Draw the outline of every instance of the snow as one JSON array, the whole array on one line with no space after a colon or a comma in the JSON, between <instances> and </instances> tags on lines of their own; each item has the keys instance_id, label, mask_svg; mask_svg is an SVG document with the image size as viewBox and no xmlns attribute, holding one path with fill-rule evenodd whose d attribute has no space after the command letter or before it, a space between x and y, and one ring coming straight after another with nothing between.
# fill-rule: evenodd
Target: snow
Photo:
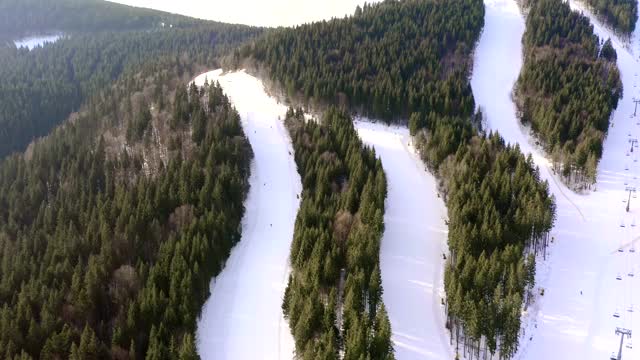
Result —
<instances>
[{"instance_id":1,"label":"snow","mask_svg":"<svg viewBox=\"0 0 640 360\"><path fill-rule=\"evenodd\" d=\"M245 204L246 210L242 223L242 238L233 250L224 269L211 284L211 296L205 305L197 326L197 345L200 356L204 359L289 359L293 358L294 342L280 308L290 269L288 259L299 202L297 195L301 193L301 181L292 155L293 151L288 133L280 119L286 112L286 107L267 95L260 81L243 71L224 74L219 69L199 76L194 80L197 85L202 85L206 79L219 81L224 90L241 115L243 128L256 155L251 167L250 190Z\"/></svg>"},{"instance_id":2,"label":"snow","mask_svg":"<svg viewBox=\"0 0 640 360\"><path fill-rule=\"evenodd\" d=\"M553 173L543 151L537 147L527 128L520 125L511 96L513 86L522 66L522 35L524 31L524 21L514 0L485 0L486 14L484 30L476 50L472 86L477 103L486 112L488 129L498 130L508 142L518 143L524 153L531 153L540 169L541 178L549 182L551 192L556 196L558 217L551 235L555 238L546 261L539 259L536 279L538 288L545 288L544 296L537 296L535 304L523 314L524 333L517 359L569 358L582 359L607 359L614 351L617 355L620 338L614 334L617 326L639 331L633 324L640 324L639 313L626 311L640 298L640 287L636 276L631 277L627 274L638 270L640 252L630 252L638 238L640 226L632 228L631 224L640 219L640 199L631 198L630 213L625 212L627 196L624 183L638 186L638 148L627 156L630 145L627 139L640 136L638 123L640 117L630 118L633 113L633 97L640 97L637 86L638 58L637 31L630 46L619 39L614 39L623 81L625 94L612 118L612 126L605 141L603 158L599 165L597 191L581 195L564 186ZM599 35L604 38L613 37L612 33L598 23L594 17L588 14ZM640 351L623 346L623 359L640 359ZM572 1L572 7L581 8ZM622 280L615 280L619 273ZM617 312L620 318L613 316Z\"/></svg>"},{"instance_id":3,"label":"snow","mask_svg":"<svg viewBox=\"0 0 640 360\"><path fill-rule=\"evenodd\" d=\"M324 0L320 1L314 0L237 0L233 1L219 0L184 0L180 1L168 0L112 0L115 2L132 6L149 8L193 17L230 23L238 23L250 25L275 27L282 26L292 26L310 22L352 15L358 5L362 6L365 2L373 3L381 0Z\"/></svg>"},{"instance_id":4,"label":"snow","mask_svg":"<svg viewBox=\"0 0 640 360\"><path fill-rule=\"evenodd\" d=\"M42 35L36 36L29 37L14 41L16 48L25 47L31 50L39 46L44 46L49 43L54 43L62 37L61 35Z\"/></svg>"},{"instance_id":5,"label":"snow","mask_svg":"<svg viewBox=\"0 0 640 360\"><path fill-rule=\"evenodd\" d=\"M396 358L400 360L453 358L448 337L444 331L444 310L440 302L444 295L443 277L444 263L443 254L448 252L446 245L447 233L445 203L437 195L435 178L429 173L411 145L411 139L407 127L393 127L367 121L356 121L355 125L359 135L366 144L373 146L380 157L387 177L388 189L384 219L385 227L381 245L380 256L384 303L387 309L392 328Z\"/></svg>"}]
</instances>

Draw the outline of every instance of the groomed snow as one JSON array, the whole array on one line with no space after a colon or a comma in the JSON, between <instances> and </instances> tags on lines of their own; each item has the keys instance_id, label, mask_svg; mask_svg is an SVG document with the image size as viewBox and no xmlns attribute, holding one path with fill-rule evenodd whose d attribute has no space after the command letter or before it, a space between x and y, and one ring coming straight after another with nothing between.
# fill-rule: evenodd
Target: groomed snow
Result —
<instances>
[{"instance_id":1,"label":"groomed snow","mask_svg":"<svg viewBox=\"0 0 640 360\"><path fill-rule=\"evenodd\" d=\"M359 135L366 144L373 146L380 157L387 177L388 189L384 219L385 227L381 245L380 256L384 303L387 309L392 327L396 358L400 360L423 359L453 359L453 353L449 346L448 337L444 331L444 318L441 300L444 295L443 280L443 268L444 262L442 254L446 253L447 227L444 222L447 214L443 200L437 196L436 182L433 176L429 173L411 145L411 140L407 127L390 127L382 124L356 120L355 125Z\"/></svg>"},{"instance_id":2,"label":"groomed snow","mask_svg":"<svg viewBox=\"0 0 640 360\"><path fill-rule=\"evenodd\" d=\"M523 152L533 154L543 179L549 182L551 191L556 196L558 217L552 233L555 239L546 262L538 259L537 278L537 289L544 288L544 296L537 296L536 303L523 315L524 333L517 359L608 359L612 352L617 354L620 338L614 334L617 326L639 331L640 318L638 318L640 294L638 276L633 276L640 268L640 249L637 241L640 231L640 198L631 197L630 213L625 212L627 195L624 185L638 186L638 148L627 156L630 145L628 139L640 137L640 117L630 118L634 111L631 99L639 96L637 84L638 61L637 30L631 48L626 49L620 40L615 41L625 94L613 116L612 125L604 145L605 149L598 171L597 191L582 195L576 194L560 182L553 174L544 153L536 146L528 130L520 125L511 97L512 89L522 66L522 50L521 39L525 28L524 20L514 0L485 0L486 15L485 27L476 51L472 86L477 104L482 107L487 117L488 128L500 132L508 142L519 144ZM627 348L632 343L626 340L623 349L623 359L640 359L638 348ZM596 32L602 37L614 37L609 31L596 25ZM593 23L597 25L597 21L589 15Z\"/></svg>"},{"instance_id":3,"label":"groomed snow","mask_svg":"<svg viewBox=\"0 0 640 360\"><path fill-rule=\"evenodd\" d=\"M41 36L27 37L13 42L17 48L24 47L28 48L30 51L34 48L39 46L43 46L49 43L53 43L60 39L62 35L45 35Z\"/></svg>"},{"instance_id":4,"label":"groomed snow","mask_svg":"<svg viewBox=\"0 0 640 360\"><path fill-rule=\"evenodd\" d=\"M168 0L111 0L111 1L132 6L143 7L180 14L193 17L230 23L237 23L250 25L275 27L282 26L292 26L314 21L327 20L334 17L342 17L346 15L352 15L358 5L362 6L366 0L271 0L267 1L261 0L237 0L233 1L219 0L184 0L180 1ZM381 0L369 0L368 3L373 3Z\"/></svg>"},{"instance_id":5,"label":"groomed snow","mask_svg":"<svg viewBox=\"0 0 640 360\"><path fill-rule=\"evenodd\" d=\"M210 82L217 79L241 115L243 128L250 141L255 157L251 167L250 190L245 204L246 210L242 223L242 238L233 250L224 269L211 284L211 296L204 306L197 328L197 345L200 356L204 359L289 359L293 357L294 343L287 324L282 315L281 304L289 273L288 259L299 202L298 196L301 192L301 181L292 155L293 151L288 134L281 119L286 112L286 107L267 95L260 81L243 71L224 74L217 70L199 76L194 80L197 85L203 85L206 77Z\"/></svg>"}]
</instances>

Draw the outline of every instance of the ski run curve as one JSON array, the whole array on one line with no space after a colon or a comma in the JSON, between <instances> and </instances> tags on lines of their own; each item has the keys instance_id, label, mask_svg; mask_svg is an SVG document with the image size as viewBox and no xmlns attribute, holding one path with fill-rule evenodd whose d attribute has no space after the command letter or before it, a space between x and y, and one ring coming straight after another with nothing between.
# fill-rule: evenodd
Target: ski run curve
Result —
<instances>
[{"instance_id":1,"label":"ski run curve","mask_svg":"<svg viewBox=\"0 0 640 360\"><path fill-rule=\"evenodd\" d=\"M205 304L197 326L197 345L200 356L204 359L289 359L293 358L294 344L287 322L283 318L281 306L289 272L289 254L302 185L293 157L293 150L288 133L280 119L286 112L286 107L267 95L260 81L243 71L225 74L218 70L199 75L194 81L198 85L204 84L205 78L210 82L218 80L241 116L243 128L250 141L255 157L251 166L250 189L245 203L246 211L242 223L242 236L240 242L234 247L224 269L211 283L211 296Z\"/></svg>"},{"instance_id":2,"label":"ski run curve","mask_svg":"<svg viewBox=\"0 0 640 360\"><path fill-rule=\"evenodd\" d=\"M625 211L627 197L626 186L638 186L639 169L638 150L630 152L629 138L640 138L640 117L631 117L634 111L632 99L640 97L637 86L638 60L638 29L634 34L630 46L619 40L590 14L586 12L601 39L612 38L617 54L625 93L611 119L612 124L604 144L604 155L599 165L596 191L584 194L578 194L569 189L555 176L543 151L537 147L528 129L522 126L516 116L516 110L511 97L513 87L522 67L522 38L525 28L525 20L514 0L485 0L485 27L475 54L472 86L476 102L483 110L487 118L487 129L500 132L507 142L518 144L524 153L530 153L539 167L541 178L548 181L557 203L557 220L551 234L555 239L545 260L539 257L536 278L537 289L544 289L544 296L537 295L535 303L523 314L523 327L520 350L515 359L608 359L613 353L617 354L621 338L615 334L616 326L640 332L640 280L635 274L640 268L640 250L635 253L640 227L633 226L640 220L640 198L631 197L630 213ZM633 347L630 340L625 339L622 349L623 359L640 359L639 346ZM579 3L570 0L572 8L583 11Z\"/></svg>"},{"instance_id":3,"label":"ski run curve","mask_svg":"<svg viewBox=\"0 0 640 360\"><path fill-rule=\"evenodd\" d=\"M387 177L388 187L384 220L385 228L380 249L380 262L383 290L383 298L391 324L396 358L400 360L427 359L451 359L454 355L449 345L448 335L444 331L444 311L440 301L444 296L443 276L444 270L443 254L448 252L446 245L447 233L445 204L437 194L435 178L428 171L412 146L408 129L404 127L390 127L383 124L357 120L355 125L359 135L366 144L375 148L376 154L380 157Z\"/></svg>"},{"instance_id":4,"label":"ski run curve","mask_svg":"<svg viewBox=\"0 0 640 360\"><path fill-rule=\"evenodd\" d=\"M640 186L640 149L630 153L629 138L640 138L640 115L632 117L634 110L633 98L640 98L638 88L639 54L637 29L630 43L619 40L578 3L570 1L572 7L586 12L600 37L614 40L625 93L613 115L599 168L596 192L578 194L566 187L554 173L544 151L537 146L528 129L519 123L511 93L522 66L522 38L525 28L524 18L514 0L485 0L485 26L475 53L471 83L476 101L487 118L486 127L501 134L507 142L518 144L524 153L532 155L557 202L557 220L551 235L555 238L545 258L538 258L536 300L523 314L521 346L515 359L530 360L548 358L604 359L617 351L620 339L615 333L616 326L640 331L640 299L640 253L640 198L632 197L630 211L626 213L627 186ZM301 187L288 134L280 120L287 108L265 93L262 82L243 71L225 74L218 70L197 77L196 84L217 79L241 114L243 126L255 152L241 242L234 249L223 272L211 283L212 294L205 306L198 324L198 350L203 359L292 359L294 346L288 325L282 316L281 302L289 270L288 258ZM396 357L400 360L425 359L451 359L453 354L444 325L444 312L440 302L443 296L443 253L447 253L446 207L436 192L436 182L412 148L408 129L358 120L355 124L359 134L365 143L375 148L383 163L389 185L380 258L384 291L383 298L391 320ZM625 339L623 346L623 359L640 359L640 351Z\"/></svg>"}]
</instances>

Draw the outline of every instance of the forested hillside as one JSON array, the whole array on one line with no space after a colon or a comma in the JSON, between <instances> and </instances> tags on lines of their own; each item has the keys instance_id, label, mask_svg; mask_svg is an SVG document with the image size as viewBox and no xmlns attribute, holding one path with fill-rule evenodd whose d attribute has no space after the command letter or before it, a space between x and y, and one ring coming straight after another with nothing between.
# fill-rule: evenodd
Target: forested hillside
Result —
<instances>
[{"instance_id":1,"label":"forested hillside","mask_svg":"<svg viewBox=\"0 0 640 360\"><path fill-rule=\"evenodd\" d=\"M442 114L452 114L461 109L470 114L474 107L472 92L467 80L466 65L484 22L484 8L480 0L454 0L450 1L390 1L358 8L353 17L317 23L265 33L261 38L242 49L241 55L256 61L259 67L266 70L271 78L278 80L291 97L298 95L315 103L337 103L376 117L387 119L405 119L413 111L435 111Z\"/></svg>"},{"instance_id":2,"label":"forested hillside","mask_svg":"<svg viewBox=\"0 0 640 360\"><path fill-rule=\"evenodd\" d=\"M537 0L530 2L531 6L526 23L526 30L523 39L525 49L524 64L515 91L518 106L524 123L530 124L545 148L551 155L556 168L568 182L575 182L579 186L588 186L595 181L597 164L602 155L604 137L608 130L610 117L622 93L622 86L616 62L617 55L609 40L601 46L587 17L571 10L568 4L560 0Z\"/></svg>"},{"instance_id":3,"label":"forested hillside","mask_svg":"<svg viewBox=\"0 0 640 360\"><path fill-rule=\"evenodd\" d=\"M0 0L0 41L14 40L22 36L54 32L63 32L68 34L107 31L148 30L162 28L162 22L165 26L184 27L194 25L203 21L147 9L135 8L101 0Z\"/></svg>"},{"instance_id":4,"label":"forested hillside","mask_svg":"<svg viewBox=\"0 0 640 360\"><path fill-rule=\"evenodd\" d=\"M240 124L240 118L219 86L207 86L202 90L185 85L193 73L193 62L172 57L146 63L91 99L71 120L22 154L15 154L0 161L0 356L7 359L197 359L194 337L196 319L209 292L209 282L222 268L231 248L238 240L252 152Z\"/></svg>"},{"instance_id":5,"label":"forested hillside","mask_svg":"<svg viewBox=\"0 0 640 360\"><path fill-rule=\"evenodd\" d=\"M555 205L547 184L541 181L532 160L523 156L518 147L507 146L498 134L485 135L481 129L482 113L474 113L474 101L469 82L471 52L483 26L484 6L481 0L425 1L391 1L360 8L352 18L301 26L294 30L282 30L262 35L264 41L245 46L239 54L285 87L289 96L295 99L304 98L311 106L333 101L365 114L391 119L406 118L426 163L439 178L449 213L449 246L451 253L447 260L445 282L448 326L461 352L472 351L476 355L481 345L505 358L512 357L519 345L520 315L534 283L535 253L546 245L547 236L555 218Z\"/></svg>"},{"instance_id":6,"label":"forested hillside","mask_svg":"<svg viewBox=\"0 0 640 360\"><path fill-rule=\"evenodd\" d=\"M14 151L22 151L33 138L45 135L88 99L96 95L128 69L136 68L147 61L162 56L171 56L205 64L215 64L215 58L255 35L261 30L244 26L207 23L206 26L190 29L168 29L152 32L112 32L88 35L75 35L61 40L44 48L35 50L17 49L12 44L0 47L0 149L0 158Z\"/></svg>"},{"instance_id":7,"label":"forested hillside","mask_svg":"<svg viewBox=\"0 0 640 360\"><path fill-rule=\"evenodd\" d=\"M386 195L386 178L380 161L373 150L363 146L348 115L331 107L319 122L305 120L302 110L288 110L285 122L290 132L295 150L295 158L303 183L302 200L296 223L290 258L292 271L285 294L283 309L295 339L297 356L301 359L337 359L343 350L345 360L374 359L393 359L390 323L383 303L379 256L380 244L383 228L384 203Z\"/></svg>"},{"instance_id":8,"label":"forested hillside","mask_svg":"<svg viewBox=\"0 0 640 360\"><path fill-rule=\"evenodd\" d=\"M597 15L605 19L605 21L619 31L626 34L630 34L634 31L638 17L638 4L637 0L584 0L594 11Z\"/></svg>"}]
</instances>

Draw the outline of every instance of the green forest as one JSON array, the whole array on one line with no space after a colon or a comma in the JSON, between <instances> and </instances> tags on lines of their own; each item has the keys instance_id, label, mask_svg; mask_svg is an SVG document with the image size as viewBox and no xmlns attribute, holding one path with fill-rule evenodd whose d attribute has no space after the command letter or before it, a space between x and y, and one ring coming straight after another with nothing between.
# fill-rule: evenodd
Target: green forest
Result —
<instances>
[{"instance_id":1,"label":"green forest","mask_svg":"<svg viewBox=\"0 0 640 360\"><path fill-rule=\"evenodd\" d=\"M125 71L138 68L148 61L163 56L172 56L203 64L215 64L218 57L256 34L260 30L249 27L213 23L202 28L184 29L169 29L153 32L135 32L88 34L81 34L62 39L53 44L30 51L26 49L16 49L13 43L0 47L0 95L0 158L13 152L24 150L34 138L48 134L55 126L61 123L73 112L78 110L81 105L111 84Z\"/></svg>"},{"instance_id":2,"label":"green forest","mask_svg":"<svg viewBox=\"0 0 640 360\"><path fill-rule=\"evenodd\" d=\"M316 105L330 103L356 110L364 114L388 120L406 119L413 111L434 111L444 114L453 114L460 108L472 113L474 106L472 92L460 63L466 63L484 24L484 8L480 0L454 0L450 1L388 1L358 8L353 17L321 22L268 32L241 49L239 56L257 63L256 67L266 70L269 76L279 82L291 98L307 100Z\"/></svg>"},{"instance_id":3,"label":"green forest","mask_svg":"<svg viewBox=\"0 0 640 360\"><path fill-rule=\"evenodd\" d=\"M595 182L597 165L602 155L603 142L609 127L610 116L622 94L622 86L616 62L617 56L609 39L601 46L587 17L571 10L568 4L559 0L532 0L526 23L526 29L523 39L525 50L524 64L516 85L516 100L523 122L530 125L552 158L556 170L560 172L566 182L582 187L589 186Z\"/></svg>"},{"instance_id":4,"label":"green forest","mask_svg":"<svg viewBox=\"0 0 640 360\"><path fill-rule=\"evenodd\" d=\"M635 29L638 18L638 4L637 0L585 0L588 6L599 16L615 29L625 34L631 34Z\"/></svg>"},{"instance_id":5,"label":"green forest","mask_svg":"<svg viewBox=\"0 0 640 360\"><path fill-rule=\"evenodd\" d=\"M386 178L380 161L372 149L364 147L355 130L350 115L333 108L327 110L320 121L305 121L303 110L290 108L284 120L291 136L295 153L295 160L303 182L302 200L296 221L290 259L293 270L286 287L283 310L295 339L296 354L299 359L338 359L340 351L344 351L344 360L375 359L394 359L391 340L391 327L382 300L382 290L379 262L380 242L383 230L384 203L386 196Z\"/></svg>"},{"instance_id":6,"label":"green forest","mask_svg":"<svg viewBox=\"0 0 640 360\"><path fill-rule=\"evenodd\" d=\"M75 117L24 153L10 156L0 163L0 347L5 359L136 359L196 359L194 336L196 319L209 293L209 280L222 269L232 246L240 239L239 224L244 211L243 202L248 189L248 174L252 151L240 125L240 118L218 86L212 85L200 90L192 86L188 90L182 79L192 77L192 63L170 58L151 62L126 76L92 99Z\"/></svg>"}]
</instances>

